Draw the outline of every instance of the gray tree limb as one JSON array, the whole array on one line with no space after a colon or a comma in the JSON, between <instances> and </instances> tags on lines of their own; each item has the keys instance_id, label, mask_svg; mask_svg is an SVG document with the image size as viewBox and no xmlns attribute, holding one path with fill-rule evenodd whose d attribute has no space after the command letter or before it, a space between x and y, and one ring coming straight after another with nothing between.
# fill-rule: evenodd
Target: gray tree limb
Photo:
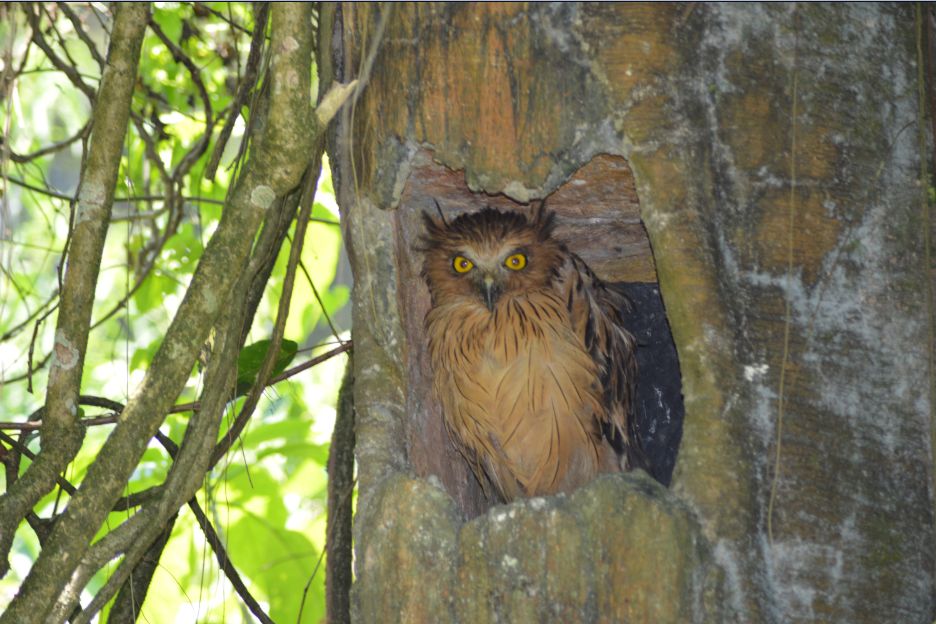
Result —
<instances>
[{"instance_id":1,"label":"gray tree limb","mask_svg":"<svg viewBox=\"0 0 936 624\"><path fill-rule=\"evenodd\" d=\"M117 5L113 33L93 115L90 146L83 173L60 300L53 356L50 368L42 430L42 452L31 466L0 499L0 577L8 570L7 558L16 527L37 501L54 487L57 477L74 457L81 446L83 431L78 422L78 396L99 269L108 226L144 32L148 19L149 3L130 3Z\"/></svg>"}]
</instances>

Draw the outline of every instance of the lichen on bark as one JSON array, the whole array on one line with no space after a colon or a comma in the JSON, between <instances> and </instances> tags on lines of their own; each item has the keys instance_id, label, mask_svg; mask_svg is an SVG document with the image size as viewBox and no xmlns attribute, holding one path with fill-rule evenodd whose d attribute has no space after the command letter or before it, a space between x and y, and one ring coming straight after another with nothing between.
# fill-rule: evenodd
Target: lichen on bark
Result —
<instances>
[{"instance_id":1,"label":"lichen on bark","mask_svg":"<svg viewBox=\"0 0 936 624\"><path fill-rule=\"evenodd\" d=\"M913 9L895 5L815 5L621 4L495 5L407 4L391 20L370 88L338 132L356 138L333 149L353 266L364 291L355 293L355 329L371 346L357 366L374 373L354 389L374 410L361 414L361 502L356 531L359 558L358 619L378 616L375 588L419 596L391 567L397 555L418 563L420 527L446 522L452 503L401 475L439 475L457 510L474 516L483 508L438 466L458 461L439 437L434 460L421 433L434 427L431 401L414 389L427 363L421 359L413 227L417 214L439 196L460 198L451 208L552 194L600 153L627 160L682 368L687 418L671 491L652 493L621 513L638 519L650 508L667 509L660 524L675 522L674 497L701 533L672 531L656 548L684 550L688 533L701 544L695 572L704 576L701 601L686 601L692 618L731 621L886 621L932 621L936 607L932 553L936 550L933 505L927 291L922 261L924 224L919 221L920 120L932 113L918 110ZM493 613L560 621L525 599L519 580L502 575L503 553L540 573L549 564L534 553L544 528L504 540L517 551L502 551L477 535L475 520L459 528L459 560L478 559L474 574L436 591L454 597L470 579L479 590L468 602L482 620ZM344 5L336 31L347 69L355 67L374 16L370 7ZM420 149L461 177L469 197L440 178L418 186ZM628 582L584 566L596 593L607 583L626 594ZM653 526L621 523L608 534L654 540ZM405 491L429 518L413 518L396 499ZM519 528L532 502L523 502L505 522ZM394 538L381 546L371 537L378 526ZM719 614L706 609L706 596L718 596ZM573 585L543 590L575 596ZM584 621L600 621L603 613L587 612ZM673 604L663 617L684 617ZM450 617L463 618L456 599ZM516 593L499 594L500 582Z\"/></svg>"}]
</instances>

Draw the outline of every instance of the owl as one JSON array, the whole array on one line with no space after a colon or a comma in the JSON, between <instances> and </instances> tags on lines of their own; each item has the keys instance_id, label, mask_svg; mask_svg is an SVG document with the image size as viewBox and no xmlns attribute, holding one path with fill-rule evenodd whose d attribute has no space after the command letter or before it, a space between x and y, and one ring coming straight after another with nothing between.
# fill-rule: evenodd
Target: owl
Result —
<instances>
[{"instance_id":1,"label":"owl","mask_svg":"<svg viewBox=\"0 0 936 624\"><path fill-rule=\"evenodd\" d=\"M518 498L572 491L600 473L627 470L642 462L631 410L636 378L635 339L622 325L621 313L629 306L625 296L604 284L581 259L553 236L556 216L541 203L525 213L485 208L447 222L424 213L423 274L431 294L431 308L425 317L433 376L433 390L441 405L446 429L488 496L508 502Z\"/></svg>"}]
</instances>

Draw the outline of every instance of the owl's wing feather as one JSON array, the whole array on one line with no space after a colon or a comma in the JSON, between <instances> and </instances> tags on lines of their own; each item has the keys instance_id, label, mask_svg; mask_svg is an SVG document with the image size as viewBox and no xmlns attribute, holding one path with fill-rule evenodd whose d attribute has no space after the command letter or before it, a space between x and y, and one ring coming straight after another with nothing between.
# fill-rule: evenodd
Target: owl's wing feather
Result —
<instances>
[{"instance_id":1,"label":"owl's wing feather","mask_svg":"<svg viewBox=\"0 0 936 624\"><path fill-rule=\"evenodd\" d=\"M624 469L644 466L645 462L633 413L637 372L634 337L623 326L623 312L630 308L630 303L624 294L608 287L577 254L569 252L557 273L557 285L563 294L575 330L583 340L587 350L597 365L603 390L603 402L607 411L607 419L601 423L604 434L615 449L624 457Z\"/></svg>"}]
</instances>

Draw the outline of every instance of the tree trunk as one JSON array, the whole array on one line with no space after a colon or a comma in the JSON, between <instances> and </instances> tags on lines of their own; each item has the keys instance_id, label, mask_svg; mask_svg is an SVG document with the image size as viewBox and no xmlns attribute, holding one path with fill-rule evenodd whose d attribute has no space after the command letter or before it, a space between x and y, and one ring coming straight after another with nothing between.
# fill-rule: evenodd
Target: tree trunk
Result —
<instances>
[{"instance_id":1,"label":"tree trunk","mask_svg":"<svg viewBox=\"0 0 936 624\"><path fill-rule=\"evenodd\" d=\"M909 5L509 4L395 4L383 31L378 26L385 4L335 5L334 33L323 77L356 78L375 44L379 47L367 91L339 123L330 150L354 273L355 390L360 493L356 523L357 578L351 610L356 621L457 622L519 621L696 622L932 622L934 617L933 386L933 307L926 169L929 119L924 102L922 20ZM456 213L489 204L519 209L541 197L560 215L560 234L605 280L658 283L679 357L686 413L672 484L669 490L639 474L603 477L571 495L490 508L446 435L431 394L423 321L428 302L417 245L422 211Z\"/></svg>"}]
</instances>

